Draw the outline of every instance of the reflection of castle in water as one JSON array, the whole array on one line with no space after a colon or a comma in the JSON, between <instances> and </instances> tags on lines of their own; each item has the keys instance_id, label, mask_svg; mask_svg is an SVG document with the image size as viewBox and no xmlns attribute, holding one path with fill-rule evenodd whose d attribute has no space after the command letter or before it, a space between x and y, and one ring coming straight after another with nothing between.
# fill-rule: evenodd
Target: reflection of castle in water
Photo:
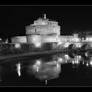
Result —
<instances>
[{"instance_id":1,"label":"reflection of castle in water","mask_svg":"<svg viewBox=\"0 0 92 92\"><path fill-rule=\"evenodd\" d=\"M68 36L60 35L60 30L62 31L60 28L60 27L56 21L51 21L45 17L47 16L45 15L44 14L44 18L40 18L37 20L33 22L35 23L28 26L26 26L26 35L24 36L16 36L11 38L11 43L6 42L0 44L1 48L0 53L1 57L0 59L3 60L3 56L11 57L10 59L10 61L12 60L11 58L13 58L12 55L16 55L14 60L17 61L16 68L19 78L21 75L22 65L24 65L28 62L21 62L20 60L18 61L19 56L18 54L22 54L26 52L26 53L31 52L32 55L32 52L38 53L39 51L39 54L45 52L43 51L49 50L48 53L47 54L51 53L49 51L52 50L56 50L61 51L65 50L66 52L62 54L57 52L58 53L52 54L54 55L43 56L40 58L32 59L30 63L27 63L30 65L27 65L28 73L32 72L36 77L37 78L41 80L46 80L46 81L51 79L58 78L61 71L61 64L70 63L74 64L75 65L79 65L80 63L85 64L87 65L85 66L92 66L92 59L91 55L92 43L92 38L91 36L79 37L79 35L77 34L70 35ZM26 58L28 55L29 54L26 54ZM47 59L50 57L52 59ZM17 56L17 60L15 60L16 58ZM22 58L24 58L22 55ZM36 55L35 57L37 57ZM30 61L29 59L28 61ZM24 55L25 57L25 54Z\"/></svg>"}]
</instances>

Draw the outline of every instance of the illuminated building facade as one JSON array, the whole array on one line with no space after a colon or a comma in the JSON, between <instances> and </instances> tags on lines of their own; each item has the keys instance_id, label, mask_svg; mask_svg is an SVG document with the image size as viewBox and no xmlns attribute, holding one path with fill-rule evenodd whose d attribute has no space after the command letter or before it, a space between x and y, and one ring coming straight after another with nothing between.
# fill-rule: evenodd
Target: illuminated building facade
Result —
<instances>
[{"instance_id":1,"label":"illuminated building facade","mask_svg":"<svg viewBox=\"0 0 92 92\"><path fill-rule=\"evenodd\" d=\"M70 35L71 36L66 36L60 35L61 28L58 24L58 22L54 21L50 21L50 20L46 18L46 14L44 14L44 18L40 18L34 21L34 23L27 26L26 27L26 35L24 36L18 36L14 37L10 40L12 40L12 43L23 43L34 44L36 48L37 47L41 47L43 45L41 44L48 43L56 43L56 45L63 45L63 46L67 44L69 45L69 44L73 43L80 42L80 38L78 38L78 34Z\"/></svg>"}]
</instances>

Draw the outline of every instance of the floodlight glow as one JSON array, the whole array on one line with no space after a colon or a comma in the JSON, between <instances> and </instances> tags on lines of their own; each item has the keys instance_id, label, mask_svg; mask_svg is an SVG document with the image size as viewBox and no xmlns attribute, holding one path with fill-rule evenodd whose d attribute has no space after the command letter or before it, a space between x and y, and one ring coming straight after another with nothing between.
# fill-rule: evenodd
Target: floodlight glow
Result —
<instances>
[{"instance_id":1,"label":"floodlight glow","mask_svg":"<svg viewBox=\"0 0 92 92\"><path fill-rule=\"evenodd\" d=\"M21 47L20 43L16 43L15 46L15 48L21 48Z\"/></svg>"}]
</instances>

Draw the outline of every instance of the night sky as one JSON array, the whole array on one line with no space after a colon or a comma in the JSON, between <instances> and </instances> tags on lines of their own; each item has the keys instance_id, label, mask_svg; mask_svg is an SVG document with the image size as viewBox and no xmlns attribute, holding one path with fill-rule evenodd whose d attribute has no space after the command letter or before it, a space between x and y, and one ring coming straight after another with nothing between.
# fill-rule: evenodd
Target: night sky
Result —
<instances>
[{"instance_id":1,"label":"night sky","mask_svg":"<svg viewBox=\"0 0 92 92\"><path fill-rule=\"evenodd\" d=\"M6 37L6 38L11 36L18 35L25 35L25 26L32 24L34 20L38 19L38 18L43 16L44 13L46 13L48 18L52 20L55 20L59 22L59 25L62 25L62 16L63 18L64 24L61 32L70 33L77 30L78 31L87 31L92 30L92 6L33 6L29 5L31 6L0 6L0 37Z\"/></svg>"}]
</instances>

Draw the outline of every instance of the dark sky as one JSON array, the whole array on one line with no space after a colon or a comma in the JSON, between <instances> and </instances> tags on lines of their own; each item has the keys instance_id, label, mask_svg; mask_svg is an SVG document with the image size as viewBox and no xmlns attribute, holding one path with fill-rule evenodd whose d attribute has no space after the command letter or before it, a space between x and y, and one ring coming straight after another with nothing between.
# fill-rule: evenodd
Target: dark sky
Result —
<instances>
[{"instance_id":1,"label":"dark sky","mask_svg":"<svg viewBox=\"0 0 92 92\"><path fill-rule=\"evenodd\" d=\"M63 30L64 32L68 32L68 33L73 31L76 30L81 30L83 31L88 30L92 30L92 6L0 6L0 35L1 37L5 36L5 37L17 35L24 35L25 33L25 26L33 23L33 21L40 17L42 17L43 14L46 13L48 18L54 20L58 21L61 26L62 23L62 17L64 17L63 20L64 18L64 23Z\"/></svg>"}]
</instances>

